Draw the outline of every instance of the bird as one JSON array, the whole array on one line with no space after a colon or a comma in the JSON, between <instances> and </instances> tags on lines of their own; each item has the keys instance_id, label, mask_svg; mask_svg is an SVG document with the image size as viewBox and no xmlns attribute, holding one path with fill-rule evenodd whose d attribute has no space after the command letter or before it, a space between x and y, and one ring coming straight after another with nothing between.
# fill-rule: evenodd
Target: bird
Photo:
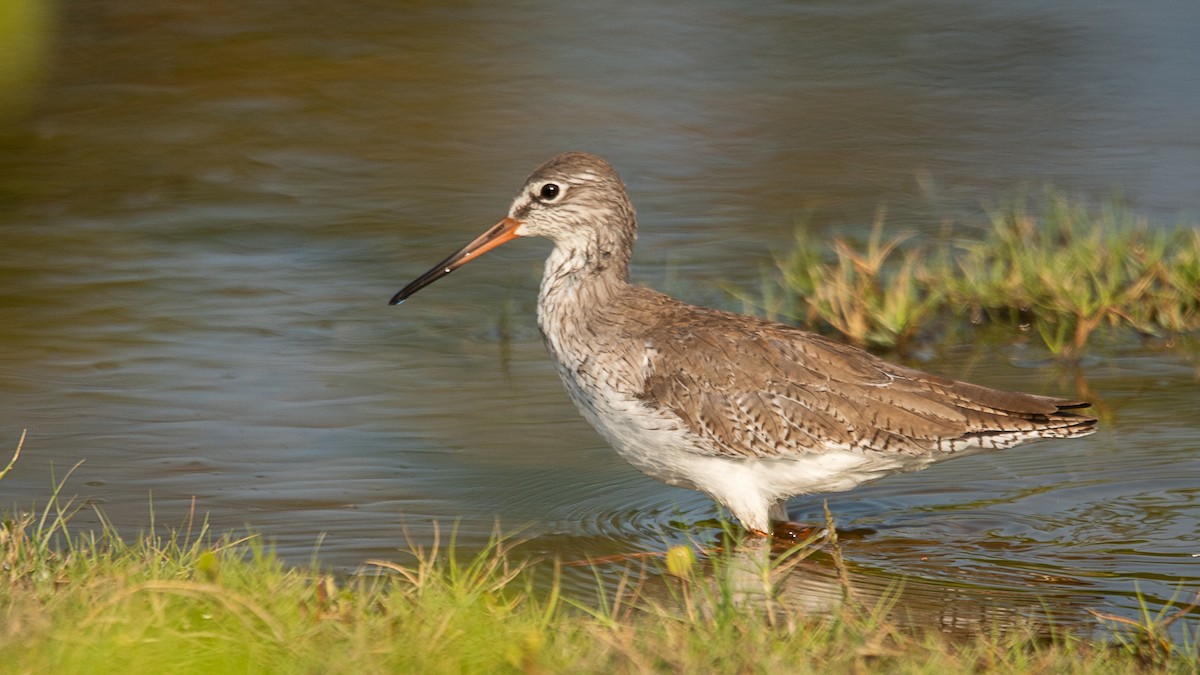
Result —
<instances>
[{"instance_id":1,"label":"bird","mask_svg":"<svg viewBox=\"0 0 1200 675\"><path fill-rule=\"evenodd\" d=\"M941 460L985 450L1007 448L1032 439L1080 437L1095 432L1097 419L1077 410L1091 405L1083 401L988 388L894 364L861 349L800 328L755 317L692 305L630 281L630 263L638 226L634 208L618 172L599 155L569 151L544 162L529 176L503 219L404 287L389 300L394 305L481 255L518 237L544 237L552 241L539 289L536 319L547 349L568 394L584 418L635 468L666 484L699 490L724 507L751 533L773 537L795 532L797 525L787 519L785 504L792 496L845 491L892 474L917 470Z\"/></svg>"}]
</instances>

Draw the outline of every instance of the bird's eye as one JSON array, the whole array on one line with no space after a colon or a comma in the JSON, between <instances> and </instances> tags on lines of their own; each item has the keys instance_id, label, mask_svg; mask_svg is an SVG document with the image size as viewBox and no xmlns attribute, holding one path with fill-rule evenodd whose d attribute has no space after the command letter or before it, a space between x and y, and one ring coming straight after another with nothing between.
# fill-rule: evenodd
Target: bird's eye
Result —
<instances>
[{"instance_id":1,"label":"bird's eye","mask_svg":"<svg viewBox=\"0 0 1200 675\"><path fill-rule=\"evenodd\" d=\"M544 201L549 202L555 201L562 193L562 189L557 183L546 183L540 188L539 193L540 198Z\"/></svg>"}]
</instances>

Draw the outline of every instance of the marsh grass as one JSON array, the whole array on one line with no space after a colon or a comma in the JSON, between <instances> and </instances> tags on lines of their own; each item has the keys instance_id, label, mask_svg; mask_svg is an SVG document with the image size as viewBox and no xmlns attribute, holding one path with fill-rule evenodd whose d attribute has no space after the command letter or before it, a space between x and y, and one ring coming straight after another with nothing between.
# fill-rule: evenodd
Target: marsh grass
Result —
<instances>
[{"instance_id":1,"label":"marsh grass","mask_svg":"<svg viewBox=\"0 0 1200 675\"><path fill-rule=\"evenodd\" d=\"M1173 601L1154 612L1141 598L1140 614L1137 619L1131 619L1094 610L1090 610L1093 615L1113 628L1113 639L1115 644L1140 663L1151 667L1168 662L1179 647L1169 631L1172 625L1189 616L1200 606L1200 592L1187 605L1181 605ZM1189 632L1186 627L1183 631L1182 650L1193 654L1193 668L1200 668L1200 629Z\"/></svg>"},{"instance_id":2,"label":"marsh grass","mask_svg":"<svg viewBox=\"0 0 1200 675\"><path fill-rule=\"evenodd\" d=\"M935 628L897 624L886 607L860 604L844 575L844 610L813 617L789 606L777 585L812 548L812 541L782 554L767 547L732 547L717 554L676 546L661 558L638 557L612 590L597 576L598 594L586 600L564 596L558 582L558 562L521 557L500 533L481 552L463 552L437 535L429 545L410 543L399 561L371 561L356 575L284 566L258 538L217 537L192 517L181 530L123 541L107 523L97 532L71 533L68 521L79 506L63 499L60 481L42 511L5 517L0 534L4 583L0 587L0 672L177 673L575 672L590 673L703 672L1198 672L1200 657L1162 640L1164 622L1179 620L1191 607L1121 625L1121 637L1107 643L1019 628L949 636ZM831 518L824 544L840 554ZM552 581L535 583L535 572L549 566Z\"/></svg>"},{"instance_id":3,"label":"marsh grass","mask_svg":"<svg viewBox=\"0 0 1200 675\"><path fill-rule=\"evenodd\" d=\"M0 470L0 480L2 480L12 469L19 458L21 450L24 444L27 430L23 430L15 448L12 458L10 460L3 470Z\"/></svg>"},{"instance_id":4,"label":"marsh grass","mask_svg":"<svg viewBox=\"0 0 1200 675\"><path fill-rule=\"evenodd\" d=\"M797 232L795 246L764 281L758 299L742 294L743 303L772 317L785 317L817 331L836 332L859 346L903 350L922 334L959 334L948 327L955 323L1034 332L1055 357L1077 360L1100 329L1110 328L1165 339L1191 336L1200 330L1200 227L1188 224L1170 228L1153 227L1116 204L1092 209L1048 189L1040 201L1041 212L1034 216L1024 198L992 211L988 224L978 232L962 227L932 241L918 241L906 233L885 240L882 212L865 243L839 236L824 250L802 229Z\"/></svg>"}]
</instances>

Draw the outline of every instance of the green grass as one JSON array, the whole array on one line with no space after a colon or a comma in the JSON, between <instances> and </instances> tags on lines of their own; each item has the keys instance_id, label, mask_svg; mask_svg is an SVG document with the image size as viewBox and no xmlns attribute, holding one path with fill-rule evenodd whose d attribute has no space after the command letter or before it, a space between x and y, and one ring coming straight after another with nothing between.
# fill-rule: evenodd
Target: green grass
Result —
<instances>
[{"instance_id":1,"label":"green grass","mask_svg":"<svg viewBox=\"0 0 1200 675\"><path fill-rule=\"evenodd\" d=\"M915 340L937 334L961 334L950 327L989 325L1034 332L1054 356L1077 360L1100 329L1108 327L1138 335L1170 339L1195 335L1200 329L1200 227L1191 224L1157 229L1119 206L1088 208L1047 190L1039 215L1032 215L1025 199L993 212L985 228L957 228L937 240L917 242L908 234L884 240L882 214L865 243L837 236L830 247L819 246L804 229L798 230L794 247L765 281L758 299L742 295L743 302L773 318L785 317L814 330L838 333L859 346L903 350Z\"/></svg>"},{"instance_id":2,"label":"green grass","mask_svg":"<svg viewBox=\"0 0 1200 675\"><path fill-rule=\"evenodd\" d=\"M656 568L631 568L615 590L598 583L597 593L588 600L564 596L556 582L534 582L547 569L557 579L558 563L520 558L502 536L480 552L464 553L435 540L425 547L412 545L402 561L371 561L360 574L338 576L284 565L259 540L216 537L202 524L163 536L148 534L126 543L107 525L98 532L72 533L67 526L76 506L60 500L57 489L41 512L5 517L0 532L0 672L176 673L583 672L609 673L676 672L1199 672L1200 657L1172 645L1163 631L1182 611L1129 622L1109 617L1115 638L1104 643L1020 626L949 637L933 627L902 625L889 620L886 608L860 606L848 581L844 582L845 609L833 615L805 615L774 592L779 581L810 548L772 555L704 554L673 547ZM831 541L834 562L841 566L836 540Z\"/></svg>"}]
</instances>

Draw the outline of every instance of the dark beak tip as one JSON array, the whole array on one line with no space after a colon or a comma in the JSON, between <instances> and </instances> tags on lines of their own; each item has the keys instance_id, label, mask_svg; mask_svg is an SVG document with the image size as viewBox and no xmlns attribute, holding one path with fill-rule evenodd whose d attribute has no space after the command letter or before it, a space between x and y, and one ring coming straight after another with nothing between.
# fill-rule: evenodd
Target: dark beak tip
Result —
<instances>
[{"instance_id":1,"label":"dark beak tip","mask_svg":"<svg viewBox=\"0 0 1200 675\"><path fill-rule=\"evenodd\" d=\"M412 295L441 278L449 274L462 265L480 255L518 236L514 231L521 223L510 218L505 218L463 248L448 257L403 288L391 298L388 305L399 305Z\"/></svg>"}]
</instances>

